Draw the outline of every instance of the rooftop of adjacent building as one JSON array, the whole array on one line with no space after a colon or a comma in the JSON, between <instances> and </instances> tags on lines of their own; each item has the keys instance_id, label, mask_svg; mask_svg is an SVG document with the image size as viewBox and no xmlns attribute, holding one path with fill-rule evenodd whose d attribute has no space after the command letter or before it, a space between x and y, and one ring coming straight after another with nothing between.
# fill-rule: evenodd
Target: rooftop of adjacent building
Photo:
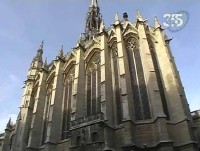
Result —
<instances>
[{"instance_id":1,"label":"rooftop of adjacent building","mask_svg":"<svg viewBox=\"0 0 200 151\"><path fill-rule=\"evenodd\" d=\"M198 110L193 111L192 110L191 115L193 118L194 119L200 118L200 109Z\"/></svg>"}]
</instances>

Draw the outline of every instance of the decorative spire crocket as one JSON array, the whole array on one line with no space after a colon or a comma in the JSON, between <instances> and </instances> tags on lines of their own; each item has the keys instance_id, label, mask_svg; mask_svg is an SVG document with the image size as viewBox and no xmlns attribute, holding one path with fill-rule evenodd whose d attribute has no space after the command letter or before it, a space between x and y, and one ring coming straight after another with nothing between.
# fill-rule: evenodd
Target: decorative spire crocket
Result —
<instances>
[{"instance_id":1,"label":"decorative spire crocket","mask_svg":"<svg viewBox=\"0 0 200 151\"><path fill-rule=\"evenodd\" d=\"M89 5L89 9L86 19L85 35L85 40L91 40L93 36L94 38L95 36L99 31L100 26L102 19L102 17L100 13L100 8L99 8L97 0L92 0L90 6Z\"/></svg>"},{"instance_id":2,"label":"decorative spire crocket","mask_svg":"<svg viewBox=\"0 0 200 151\"><path fill-rule=\"evenodd\" d=\"M43 56L43 49L44 41L42 41L40 46L38 50L37 49L37 53L33 59L31 64L30 68L37 68L42 66L39 66L43 64L42 54Z\"/></svg>"},{"instance_id":3,"label":"decorative spire crocket","mask_svg":"<svg viewBox=\"0 0 200 151\"><path fill-rule=\"evenodd\" d=\"M38 48L37 53L34 59L36 62L36 60L40 62L42 62L42 58L43 50L44 41L42 41L42 42L39 49Z\"/></svg>"}]
</instances>

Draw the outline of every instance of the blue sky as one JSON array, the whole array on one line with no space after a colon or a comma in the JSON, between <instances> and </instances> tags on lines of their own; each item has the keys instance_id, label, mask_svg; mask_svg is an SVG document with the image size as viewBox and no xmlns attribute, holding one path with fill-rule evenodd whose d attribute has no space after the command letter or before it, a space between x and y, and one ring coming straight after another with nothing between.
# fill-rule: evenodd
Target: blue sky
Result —
<instances>
[{"instance_id":1,"label":"blue sky","mask_svg":"<svg viewBox=\"0 0 200 151\"><path fill-rule=\"evenodd\" d=\"M7 0L1 0L0 5L0 59L1 68L0 66L0 133L4 131L5 126L10 116L14 121L18 113L21 100L23 83L26 79L27 72L31 62L42 40L44 40L44 53L43 58L47 57L49 61L55 58L62 44L64 47L65 53L75 46L79 36L84 31L86 14L91 0ZM162 16L167 13L173 14L182 11L186 11L189 15L188 21L184 28L178 31L174 32L167 29L164 31L168 34L169 38L174 38L171 42L171 49L175 59L183 84L190 107L192 111L195 110L200 109L200 70L200 48L199 36L200 30L200 20L198 15L200 14L200 1L196 0L141 0L101 0L99 3L102 15L105 23L107 27L114 23L114 16L117 11L121 19L123 13L128 12L130 22L135 22L136 10L139 9L144 18L148 19L149 25L153 26L154 16L158 17L161 23L165 22L167 20Z\"/></svg>"}]
</instances>

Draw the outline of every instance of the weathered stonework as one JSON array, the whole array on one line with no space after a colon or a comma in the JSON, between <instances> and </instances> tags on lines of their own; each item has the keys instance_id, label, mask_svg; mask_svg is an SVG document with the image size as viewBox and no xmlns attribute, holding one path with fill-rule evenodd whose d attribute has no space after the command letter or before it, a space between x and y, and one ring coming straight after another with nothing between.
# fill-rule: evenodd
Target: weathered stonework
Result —
<instances>
[{"instance_id":1,"label":"weathered stonework","mask_svg":"<svg viewBox=\"0 0 200 151\"><path fill-rule=\"evenodd\" d=\"M136 23L131 23L126 12L121 21L116 13L115 18L115 22L110 28L106 29L100 14L98 5L96 0L92 0L86 22L86 28L76 47L69 53L64 56L62 47L58 55L50 64L42 60L43 48L43 42L31 64L25 84L20 111L16 124L13 127L10 122L7 126L2 146L4 151L134 151L139 151L143 150L154 151L198 151L200 139L199 122L199 112L193 112L191 116L180 78L173 59L169 45L169 40L163 31L156 17L155 20L155 27L150 27L138 11Z\"/></svg>"}]
</instances>

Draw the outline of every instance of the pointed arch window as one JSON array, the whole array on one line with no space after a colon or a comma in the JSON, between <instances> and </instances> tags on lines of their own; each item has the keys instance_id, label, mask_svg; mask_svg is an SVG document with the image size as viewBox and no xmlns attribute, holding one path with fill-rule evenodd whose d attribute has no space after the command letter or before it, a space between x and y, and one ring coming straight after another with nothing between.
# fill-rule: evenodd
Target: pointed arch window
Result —
<instances>
[{"instance_id":1,"label":"pointed arch window","mask_svg":"<svg viewBox=\"0 0 200 151\"><path fill-rule=\"evenodd\" d=\"M168 110L167 103L164 90L164 86L162 80L160 71L159 66L157 59L157 57L155 51L154 45L151 39L150 38L149 36L147 39L148 42L151 55L154 67L157 80L158 85L161 98L162 102L163 110L168 120L169 118L169 112Z\"/></svg>"},{"instance_id":2,"label":"pointed arch window","mask_svg":"<svg viewBox=\"0 0 200 151\"><path fill-rule=\"evenodd\" d=\"M54 77L49 84L48 84L46 96L45 103L44 115L43 120L43 129L42 140L42 144L44 144L46 140L46 139L49 135L49 131L48 131L50 127L50 123L49 122L51 121L51 117L53 108L53 106L51 106L52 93L53 87Z\"/></svg>"},{"instance_id":3,"label":"pointed arch window","mask_svg":"<svg viewBox=\"0 0 200 151\"><path fill-rule=\"evenodd\" d=\"M65 139L67 139L69 136L70 121L71 117L71 105L73 94L74 81L75 71L75 67L74 64L66 74L65 76L64 87L64 104L63 113L62 130L62 140Z\"/></svg>"},{"instance_id":4,"label":"pointed arch window","mask_svg":"<svg viewBox=\"0 0 200 151\"><path fill-rule=\"evenodd\" d=\"M100 90L101 78L100 61L100 53L98 52L96 52L91 58L88 63L87 67L86 76L86 82L87 82L86 86L87 96L86 94L87 106L87 115L95 114L100 112L100 105L101 97Z\"/></svg>"},{"instance_id":5,"label":"pointed arch window","mask_svg":"<svg viewBox=\"0 0 200 151\"><path fill-rule=\"evenodd\" d=\"M151 118L151 114L150 109L149 100L147 92L146 83L145 81L143 67L141 58L140 53L138 42L137 38L133 37L129 37L126 42L126 47L127 51L128 61L130 71L131 85L133 94L132 95L134 103L134 107L135 119L138 120L150 119Z\"/></svg>"},{"instance_id":6,"label":"pointed arch window","mask_svg":"<svg viewBox=\"0 0 200 151\"><path fill-rule=\"evenodd\" d=\"M118 57L117 44L118 43L114 42L111 47L111 69L113 74L112 75L113 90L114 106L115 106L114 108L116 123L119 124L122 122L122 111L121 96L120 92L119 75L119 66Z\"/></svg>"}]
</instances>

